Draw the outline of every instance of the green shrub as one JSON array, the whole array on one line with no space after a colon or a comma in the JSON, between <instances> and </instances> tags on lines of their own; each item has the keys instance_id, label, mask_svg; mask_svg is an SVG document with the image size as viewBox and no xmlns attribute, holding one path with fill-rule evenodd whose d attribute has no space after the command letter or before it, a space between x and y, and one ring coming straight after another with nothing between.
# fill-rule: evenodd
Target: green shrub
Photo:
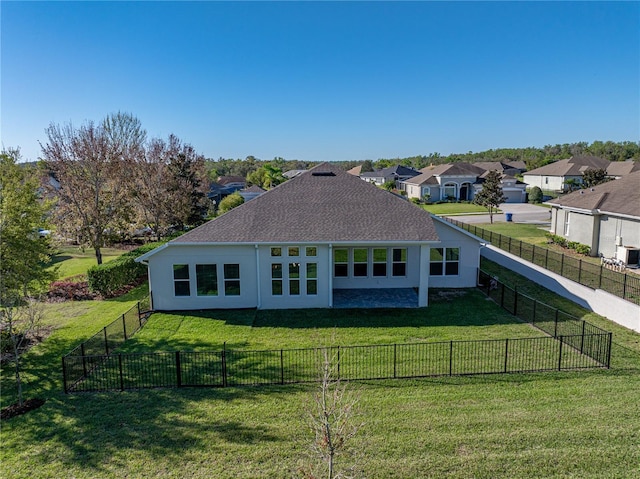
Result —
<instances>
[{"instance_id":1,"label":"green shrub","mask_svg":"<svg viewBox=\"0 0 640 479\"><path fill-rule=\"evenodd\" d=\"M163 242L157 242L144 245L122 255L113 261L92 267L88 270L87 274L89 289L106 297L110 297L118 290L134 282L139 278L147 273L147 266L141 263L134 262L136 258L150 251L165 243Z\"/></svg>"},{"instance_id":2,"label":"green shrub","mask_svg":"<svg viewBox=\"0 0 640 479\"><path fill-rule=\"evenodd\" d=\"M529 192L528 198L530 203L541 203L543 200L543 194L542 190L538 187L534 186Z\"/></svg>"},{"instance_id":3,"label":"green shrub","mask_svg":"<svg viewBox=\"0 0 640 479\"><path fill-rule=\"evenodd\" d=\"M589 255L590 253L590 246L582 244L578 244L575 249L577 253L585 255Z\"/></svg>"},{"instance_id":4,"label":"green shrub","mask_svg":"<svg viewBox=\"0 0 640 479\"><path fill-rule=\"evenodd\" d=\"M421 203L421 200L418 198L411 198L410 200L413 204L418 205L422 204Z\"/></svg>"}]
</instances>

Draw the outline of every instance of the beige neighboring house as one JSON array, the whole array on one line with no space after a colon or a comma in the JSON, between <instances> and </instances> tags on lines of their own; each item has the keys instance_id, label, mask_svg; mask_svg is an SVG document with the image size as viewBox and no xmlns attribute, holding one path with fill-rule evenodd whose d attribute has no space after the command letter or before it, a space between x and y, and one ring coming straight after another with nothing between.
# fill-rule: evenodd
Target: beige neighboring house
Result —
<instances>
[{"instance_id":1,"label":"beige neighboring house","mask_svg":"<svg viewBox=\"0 0 640 479\"><path fill-rule=\"evenodd\" d=\"M527 188L538 187L545 191L564 192L568 190L567 181L572 180L579 184L582 182L582 174L588 169L607 169L611 162L605 159L591 156L577 156L568 159L560 160L524 173L523 176L523 181L527 184Z\"/></svg>"},{"instance_id":2,"label":"beige neighboring house","mask_svg":"<svg viewBox=\"0 0 640 479\"><path fill-rule=\"evenodd\" d=\"M358 165L348 170L347 173L348 173L355 176L359 176L361 173L362 165Z\"/></svg>"},{"instance_id":3,"label":"beige neighboring house","mask_svg":"<svg viewBox=\"0 0 640 479\"><path fill-rule=\"evenodd\" d=\"M619 259L630 265L637 265L640 246L640 170L617 180L613 180L590 188L579 190L547 202L552 207L551 232L555 234L591 247L591 255Z\"/></svg>"},{"instance_id":4,"label":"beige neighboring house","mask_svg":"<svg viewBox=\"0 0 640 479\"><path fill-rule=\"evenodd\" d=\"M637 171L640 171L640 161L631 159L624 161L612 161L607 168L607 176L618 179Z\"/></svg>"},{"instance_id":5,"label":"beige neighboring house","mask_svg":"<svg viewBox=\"0 0 640 479\"><path fill-rule=\"evenodd\" d=\"M471 201L481 189L487 174L493 170L502 172L501 187L508 203L519 203L526 202L526 185L512 176L503 173L504 165L498 162L486 162L475 164L460 162L427 167L420 170L421 174L401 182L401 189L407 192L408 198L424 199L427 195L430 202L441 201ZM514 169L505 168L509 171L515 172Z\"/></svg>"},{"instance_id":6,"label":"beige neighboring house","mask_svg":"<svg viewBox=\"0 0 640 479\"><path fill-rule=\"evenodd\" d=\"M148 265L149 284L154 310L182 310L251 308L270 309L333 307L334 290L346 296L353 290L409 289L417 292L415 307L427 306L429 288L472 288L476 286L482 240L397 196L365 182L329 163L323 163L136 259Z\"/></svg>"}]
</instances>

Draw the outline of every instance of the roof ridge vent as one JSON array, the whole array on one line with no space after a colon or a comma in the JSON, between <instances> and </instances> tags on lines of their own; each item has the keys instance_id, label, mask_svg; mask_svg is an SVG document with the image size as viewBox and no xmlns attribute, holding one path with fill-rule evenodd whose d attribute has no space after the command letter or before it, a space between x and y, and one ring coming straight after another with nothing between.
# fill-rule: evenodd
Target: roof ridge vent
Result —
<instances>
[{"instance_id":1,"label":"roof ridge vent","mask_svg":"<svg viewBox=\"0 0 640 479\"><path fill-rule=\"evenodd\" d=\"M312 176L316 176L329 177L335 176L335 173L331 171L319 171L315 172L312 172Z\"/></svg>"}]
</instances>

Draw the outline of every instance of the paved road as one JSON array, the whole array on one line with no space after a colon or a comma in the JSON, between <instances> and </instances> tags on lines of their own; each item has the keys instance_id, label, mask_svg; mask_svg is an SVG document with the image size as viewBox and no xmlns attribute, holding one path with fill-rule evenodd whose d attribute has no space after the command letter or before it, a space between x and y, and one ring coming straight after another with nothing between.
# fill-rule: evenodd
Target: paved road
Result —
<instances>
[{"instance_id":1,"label":"paved road","mask_svg":"<svg viewBox=\"0 0 640 479\"><path fill-rule=\"evenodd\" d=\"M512 222L521 223L526 223L546 225L550 224L551 214L550 209L548 208L526 203L505 203L500 205L500 208L503 213L499 214L494 214L493 218L494 222L506 222L506 213L512 213ZM451 217L457 220L468 223L489 223L490 219L488 214L480 214L476 215L456 215Z\"/></svg>"}]
</instances>

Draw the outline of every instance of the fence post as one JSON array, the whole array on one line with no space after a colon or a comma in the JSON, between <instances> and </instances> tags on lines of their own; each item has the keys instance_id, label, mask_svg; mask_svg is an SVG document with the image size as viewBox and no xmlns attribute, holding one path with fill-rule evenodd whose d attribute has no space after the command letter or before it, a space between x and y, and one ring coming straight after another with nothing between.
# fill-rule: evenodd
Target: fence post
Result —
<instances>
[{"instance_id":1,"label":"fence post","mask_svg":"<svg viewBox=\"0 0 640 479\"><path fill-rule=\"evenodd\" d=\"M340 346L338 346L337 349L337 379L340 379Z\"/></svg>"},{"instance_id":2,"label":"fence post","mask_svg":"<svg viewBox=\"0 0 640 479\"><path fill-rule=\"evenodd\" d=\"M563 340L563 336L558 337L560 341L559 350L558 369L560 372L561 368L562 358Z\"/></svg>"},{"instance_id":3,"label":"fence post","mask_svg":"<svg viewBox=\"0 0 640 479\"><path fill-rule=\"evenodd\" d=\"M583 319L582 324L582 328L581 341L580 352L582 355L583 351L584 344L585 328L586 323Z\"/></svg>"},{"instance_id":4,"label":"fence post","mask_svg":"<svg viewBox=\"0 0 640 479\"><path fill-rule=\"evenodd\" d=\"M449 371L449 375L452 376L453 355L453 341L450 341L450 352Z\"/></svg>"},{"instance_id":5,"label":"fence post","mask_svg":"<svg viewBox=\"0 0 640 479\"><path fill-rule=\"evenodd\" d=\"M127 340L127 336L126 323L125 314L123 314L122 316L123 328L123 332L125 342Z\"/></svg>"},{"instance_id":6,"label":"fence post","mask_svg":"<svg viewBox=\"0 0 640 479\"><path fill-rule=\"evenodd\" d=\"M508 369L508 350L509 338L505 339L505 350L504 369L504 373L507 373Z\"/></svg>"},{"instance_id":7,"label":"fence post","mask_svg":"<svg viewBox=\"0 0 640 479\"><path fill-rule=\"evenodd\" d=\"M280 357L281 375L281 384L284 384L284 368L283 353L283 349L281 349L280 352Z\"/></svg>"},{"instance_id":8,"label":"fence post","mask_svg":"<svg viewBox=\"0 0 640 479\"><path fill-rule=\"evenodd\" d=\"M610 368L612 344L612 334L610 331L608 334L609 338L608 339L608 347L606 363L606 367L609 368Z\"/></svg>"},{"instance_id":9,"label":"fence post","mask_svg":"<svg viewBox=\"0 0 640 479\"><path fill-rule=\"evenodd\" d=\"M517 316L518 295L518 293L516 288L514 285L514 296L513 315L516 316Z\"/></svg>"},{"instance_id":10,"label":"fence post","mask_svg":"<svg viewBox=\"0 0 640 479\"><path fill-rule=\"evenodd\" d=\"M504 308L504 304L505 288L505 284L503 283L501 283L501 302L500 304L502 308Z\"/></svg>"},{"instance_id":11,"label":"fence post","mask_svg":"<svg viewBox=\"0 0 640 479\"><path fill-rule=\"evenodd\" d=\"M532 324L534 324L535 326L536 314L536 310L537 300L534 299L533 306L533 315Z\"/></svg>"},{"instance_id":12,"label":"fence post","mask_svg":"<svg viewBox=\"0 0 640 479\"><path fill-rule=\"evenodd\" d=\"M511 236L507 237L509 238L508 247L508 251L511 252L512 241L512 237Z\"/></svg>"},{"instance_id":13,"label":"fence post","mask_svg":"<svg viewBox=\"0 0 640 479\"><path fill-rule=\"evenodd\" d=\"M106 327L103 328L104 333L105 349L106 354L108 357L109 353L108 340L107 334Z\"/></svg>"},{"instance_id":14,"label":"fence post","mask_svg":"<svg viewBox=\"0 0 640 479\"><path fill-rule=\"evenodd\" d=\"M83 370L83 376L85 377L87 376L86 357L84 346L84 341L80 346L82 358Z\"/></svg>"},{"instance_id":15,"label":"fence post","mask_svg":"<svg viewBox=\"0 0 640 479\"><path fill-rule=\"evenodd\" d=\"M522 243L523 243L520 239L519 244L519 257L522 258Z\"/></svg>"},{"instance_id":16,"label":"fence post","mask_svg":"<svg viewBox=\"0 0 640 479\"><path fill-rule=\"evenodd\" d=\"M625 272L624 274L623 291L623 299L628 299L626 298L627 294L627 278L628 276Z\"/></svg>"},{"instance_id":17,"label":"fence post","mask_svg":"<svg viewBox=\"0 0 640 479\"><path fill-rule=\"evenodd\" d=\"M397 368L396 364L397 356L397 344L394 343L394 350L393 369L393 377L396 378L397 376Z\"/></svg>"},{"instance_id":18,"label":"fence post","mask_svg":"<svg viewBox=\"0 0 640 479\"><path fill-rule=\"evenodd\" d=\"M122 354L118 354L119 371L120 383L120 390L123 391L124 391L123 369L122 364Z\"/></svg>"},{"instance_id":19,"label":"fence post","mask_svg":"<svg viewBox=\"0 0 640 479\"><path fill-rule=\"evenodd\" d=\"M557 337L558 321L559 310L557 308L555 311L555 319L554 334L554 338L556 338Z\"/></svg>"},{"instance_id":20,"label":"fence post","mask_svg":"<svg viewBox=\"0 0 640 479\"><path fill-rule=\"evenodd\" d=\"M63 379L63 383L64 393L67 394L68 394L67 378L66 370L65 357L64 355L62 358L62 365Z\"/></svg>"},{"instance_id":21,"label":"fence post","mask_svg":"<svg viewBox=\"0 0 640 479\"><path fill-rule=\"evenodd\" d=\"M137 305L137 307L139 323L140 328L142 328L142 316L140 307L140 303L138 300Z\"/></svg>"},{"instance_id":22,"label":"fence post","mask_svg":"<svg viewBox=\"0 0 640 479\"><path fill-rule=\"evenodd\" d=\"M221 357L222 367L222 387L227 387L227 375L226 354L226 349L224 349L223 348ZM226 342L225 345L226 347Z\"/></svg>"},{"instance_id":23,"label":"fence post","mask_svg":"<svg viewBox=\"0 0 640 479\"><path fill-rule=\"evenodd\" d=\"M603 268L603 264L601 264L600 267L599 281L598 285L598 289L601 289L602 285Z\"/></svg>"},{"instance_id":24,"label":"fence post","mask_svg":"<svg viewBox=\"0 0 640 479\"><path fill-rule=\"evenodd\" d=\"M564 253L561 253L561 262L560 273L558 273L562 276L565 276L563 275L564 257Z\"/></svg>"},{"instance_id":25,"label":"fence post","mask_svg":"<svg viewBox=\"0 0 640 479\"><path fill-rule=\"evenodd\" d=\"M549 249L547 248L545 248L546 253L545 254L545 269L548 269L548 261Z\"/></svg>"},{"instance_id":26,"label":"fence post","mask_svg":"<svg viewBox=\"0 0 640 479\"><path fill-rule=\"evenodd\" d=\"M578 279L578 283L581 284L582 284L581 281L582 263L582 259L579 259L579 266L578 271L579 269Z\"/></svg>"},{"instance_id":27,"label":"fence post","mask_svg":"<svg viewBox=\"0 0 640 479\"><path fill-rule=\"evenodd\" d=\"M182 386L181 367L181 362L180 351L176 351L175 353L176 375L176 380L177 386L178 388Z\"/></svg>"}]
</instances>

